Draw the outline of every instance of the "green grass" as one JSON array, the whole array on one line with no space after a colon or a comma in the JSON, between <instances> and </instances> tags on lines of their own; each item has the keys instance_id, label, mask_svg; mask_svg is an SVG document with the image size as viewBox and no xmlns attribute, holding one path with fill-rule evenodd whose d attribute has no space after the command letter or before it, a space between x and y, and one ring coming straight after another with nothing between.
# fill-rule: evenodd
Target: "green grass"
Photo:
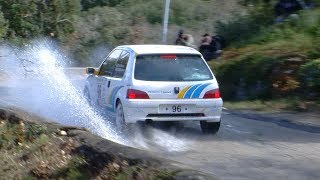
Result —
<instances>
[{"instance_id":1,"label":"green grass","mask_svg":"<svg viewBox=\"0 0 320 180\"><path fill-rule=\"evenodd\" d=\"M286 98L271 100L258 100L236 101L225 101L224 103L224 107L231 110L249 110L258 111L268 112L289 111L312 111L316 112L320 110L320 102L315 101L311 101L301 100L301 98L295 97L291 98Z\"/></svg>"},{"instance_id":2,"label":"green grass","mask_svg":"<svg viewBox=\"0 0 320 180\"><path fill-rule=\"evenodd\" d=\"M85 168L87 164L86 160L83 157L79 156L75 155L77 156L73 156L69 163L64 167L59 169L55 173L51 178L57 179L61 178L70 179L88 179L89 177L89 173L88 169Z\"/></svg>"}]
</instances>

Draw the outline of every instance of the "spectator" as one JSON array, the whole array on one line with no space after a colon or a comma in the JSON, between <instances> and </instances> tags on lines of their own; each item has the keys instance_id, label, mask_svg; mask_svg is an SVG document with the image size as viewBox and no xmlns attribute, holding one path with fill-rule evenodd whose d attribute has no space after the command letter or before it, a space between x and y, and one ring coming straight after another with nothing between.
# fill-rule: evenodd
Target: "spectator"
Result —
<instances>
[{"instance_id":1,"label":"spectator","mask_svg":"<svg viewBox=\"0 0 320 180\"><path fill-rule=\"evenodd\" d=\"M188 46L194 48L195 48L194 41L194 40L191 34L185 34L183 30L180 30L178 34L178 36L175 42L176 45Z\"/></svg>"},{"instance_id":2,"label":"spectator","mask_svg":"<svg viewBox=\"0 0 320 180\"><path fill-rule=\"evenodd\" d=\"M204 34L199 47L199 51L203 56L206 61L209 61L216 58L220 56L222 52L222 46L221 44L215 36L212 36L206 33L207 34Z\"/></svg>"},{"instance_id":3,"label":"spectator","mask_svg":"<svg viewBox=\"0 0 320 180\"><path fill-rule=\"evenodd\" d=\"M275 5L275 13L277 17L275 20L275 22L281 22L286 18L297 11L304 9L308 9L313 7L313 3L311 1L306 3L304 0L278 0L276 4Z\"/></svg>"}]
</instances>

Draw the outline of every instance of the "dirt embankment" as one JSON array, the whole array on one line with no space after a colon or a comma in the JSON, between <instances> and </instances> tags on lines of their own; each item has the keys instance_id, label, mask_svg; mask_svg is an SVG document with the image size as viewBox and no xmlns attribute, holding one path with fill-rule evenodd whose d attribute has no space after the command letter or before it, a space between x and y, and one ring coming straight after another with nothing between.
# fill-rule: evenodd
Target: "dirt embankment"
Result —
<instances>
[{"instance_id":1,"label":"dirt embankment","mask_svg":"<svg viewBox=\"0 0 320 180\"><path fill-rule=\"evenodd\" d=\"M87 179L91 178L98 179L214 179L209 175L186 168L184 165L163 159L157 157L148 152L120 145L94 135L84 129L72 127L65 127L46 121L39 117L14 109L1 108L0 113L0 177L11 179L76 179Z\"/></svg>"}]
</instances>

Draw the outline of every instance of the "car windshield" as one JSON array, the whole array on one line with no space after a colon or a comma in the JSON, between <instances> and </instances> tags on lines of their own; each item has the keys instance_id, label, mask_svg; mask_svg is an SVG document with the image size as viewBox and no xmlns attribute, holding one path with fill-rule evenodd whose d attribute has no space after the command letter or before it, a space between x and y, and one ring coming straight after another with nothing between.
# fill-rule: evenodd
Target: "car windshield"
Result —
<instances>
[{"instance_id":1,"label":"car windshield","mask_svg":"<svg viewBox=\"0 0 320 180\"><path fill-rule=\"evenodd\" d=\"M141 55L137 56L136 61L134 78L138 80L153 81L201 81L214 79L209 69L203 60L199 55L175 55L169 54L171 55Z\"/></svg>"}]
</instances>

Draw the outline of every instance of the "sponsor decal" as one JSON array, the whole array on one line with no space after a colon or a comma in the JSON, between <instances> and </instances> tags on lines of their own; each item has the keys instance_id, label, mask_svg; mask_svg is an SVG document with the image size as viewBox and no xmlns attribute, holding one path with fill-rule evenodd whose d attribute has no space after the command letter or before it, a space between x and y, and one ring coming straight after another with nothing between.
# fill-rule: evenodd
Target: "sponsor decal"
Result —
<instances>
[{"instance_id":1,"label":"sponsor decal","mask_svg":"<svg viewBox=\"0 0 320 180\"><path fill-rule=\"evenodd\" d=\"M149 94L172 94L172 91L170 90L150 90L146 92Z\"/></svg>"}]
</instances>

